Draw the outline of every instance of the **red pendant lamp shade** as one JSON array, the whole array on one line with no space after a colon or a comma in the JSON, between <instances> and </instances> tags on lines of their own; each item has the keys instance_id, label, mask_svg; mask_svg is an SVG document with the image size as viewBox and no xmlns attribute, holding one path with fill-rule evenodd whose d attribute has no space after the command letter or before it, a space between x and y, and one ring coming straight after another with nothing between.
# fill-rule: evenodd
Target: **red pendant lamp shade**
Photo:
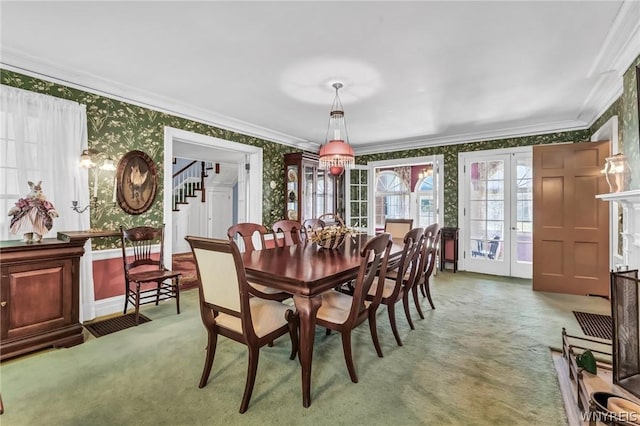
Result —
<instances>
[{"instance_id":1,"label":"red pendant lamp shade","mask_svg":"<svg viewBox=\"0 0 640 426\"><path fill-rule=\"evenodd\" d=\"M329 169L331 174L337 176L341 174L344 169L352 167L355 163L355 157L353 149L348 142L348 137L343 108L337 91L344 86L340 83L335 83L332 85L336 90L336 95L331 108L329 124L325 141L327 142L320 148L319 155L320 168Z\"/></svg>"}]
</instances>

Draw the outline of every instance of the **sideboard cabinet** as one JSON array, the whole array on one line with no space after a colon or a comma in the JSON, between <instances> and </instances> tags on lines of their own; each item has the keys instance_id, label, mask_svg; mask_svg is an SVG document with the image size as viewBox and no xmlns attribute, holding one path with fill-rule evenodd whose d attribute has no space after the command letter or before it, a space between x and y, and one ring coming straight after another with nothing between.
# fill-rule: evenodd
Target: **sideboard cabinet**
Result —
<instances>
[{"instance_id":1,"label":"sideboard cabinet","mask_svg":"<svg viewBox=\"0 0 640 426\"><path fill-rule=\"evenodd\" d=\"M328 213L335 213L342 214L339 204L339 198L344 196L343 191L340 187L342 180L319 168L318 156L312 153L301 153L284 154L285 170L286 196L284 216L286 219L295 220L301 223L306 219L315 218Z\"/></svg>"},{"instance_id":2,"label":"sideboard cabinet","mask_svg":"<svg viewBox=\"0 0 640 426\"><path fill-rule=\"evenodd\" d=\"M83 342L82 326L79 322L79 269L80 258L84 252L85 238L68 242L54 239L45 239L39 244L26 244L20 241L0 241L1 280L0 285L0 361L37 350L49 347L69 347Z\"/></svg>"}]
</instances>

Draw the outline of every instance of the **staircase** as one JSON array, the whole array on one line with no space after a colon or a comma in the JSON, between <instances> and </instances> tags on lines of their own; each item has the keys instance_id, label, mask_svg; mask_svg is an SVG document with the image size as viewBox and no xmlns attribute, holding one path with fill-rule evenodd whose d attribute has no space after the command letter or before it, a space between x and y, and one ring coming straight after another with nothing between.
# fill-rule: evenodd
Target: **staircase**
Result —
<instances>
[{"instance_id":1,"label":"staircase","mask_svg":"<svg viewBox=\"0 0 640 426\"><path fill-rule=\"evenodd\" d=\"M205 180L208 176L207 171L213 170L213 162L197 161L192 161L187 165L173 175L173 211L180 211L180 205L184 205L189 204L189 199L200 197L201 202L205 202ZM199 195L196 193L199 191Z\"/></svg>"}]
</instances>

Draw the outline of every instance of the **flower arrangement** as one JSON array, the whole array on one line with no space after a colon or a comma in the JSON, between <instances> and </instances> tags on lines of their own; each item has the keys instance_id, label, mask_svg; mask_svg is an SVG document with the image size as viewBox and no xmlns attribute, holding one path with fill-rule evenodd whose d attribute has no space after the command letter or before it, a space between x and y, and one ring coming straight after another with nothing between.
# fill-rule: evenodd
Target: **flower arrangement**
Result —
<instances>
[{"instance_id":1,"label":"flower arrangement","mask_svg":"<svg viewBox=\"0 0 640 426\"><path fill-rule=\"evenodd\" d=\"M317 243L319 247L327 249L337 249L343 244L347 235L353 235L356 233L354 229L341 225L335 225L324 228L312 230L310 238L312 242Z\"/></svg>"}]
</instances>

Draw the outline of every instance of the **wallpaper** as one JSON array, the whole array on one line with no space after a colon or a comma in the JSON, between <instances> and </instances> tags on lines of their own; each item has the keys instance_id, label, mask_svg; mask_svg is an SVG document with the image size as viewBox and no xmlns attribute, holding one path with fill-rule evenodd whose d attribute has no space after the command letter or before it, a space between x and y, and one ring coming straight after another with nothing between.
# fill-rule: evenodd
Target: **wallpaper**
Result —
<instances>
[{"instance_id":1,"label":"wallpaper","mask_svg":"<svg viewBox=\"0 0 640 426\"><path fill-rule=\"evenodd\" d=\"M638 87L638 82L636 72L636 67L640 66L640 55L623 77L623 93L621 97L621 108L619 116L621 130L623 135L622 142L622 151L626 156L631 166L632 174L630 185L631 189L640 189L640 154L639 117L638 104L639 100Z\"/></svg>"},{"instance_id":2,"label":"wallpaper","mask_svg":"<svg viewBox=\"0 0 640 426\"><path fill-rule=\"evenodd\" d=\"M442 146L421 148L387 153L363 155L356 158L357 164L366 165L369 161L374 161L436 155L442 154L444 158L444 227L458 227L458 153L463 152L516 147L521 146L567 142L577 142L589 140L590 131L588 130L570 132L563 132L526 137L484 141Z\"/></svg>"},{"instance_id":3,"label":"wallpaper","mask_svg":"<svg viewBox=\"0 0 640 426\"><path fill-rule=\"evenodd\" d=\"M263 148L263 223L269 227L276 221L282 218L285 191L284 184L284 153L297 151L295 148L222 129L150 109L5 70L0 70L0 80L2 84L79 102L87 106L88 138L88 148L100 151L103 156L113 158L116 163L130 150L140 150L152 157L158 172L158 191L152 207L145 213L138 215L129 215L118 206L113 204L113 180L115 172L100 172L98 187L99 206L91 211L90 222L92 229L116 230L121 225L125 227L144 226L157 226L163 224L163 185L164 127L168 126L231 141ZM119 241L113 238L97 238L92 240L94 250L99 250L119 247ZM89 186L90 194L94 194L93 173L90 173ZM272 181L276 181L276 188L272 189L268 184Z\"/></svg>"},{"instance_id":4,"label":"wallpaper","mask_svg":"<svg viewBox=\"0 0 640 426\"><path fill-rule=\"evenodd\" d=\"M163 222L163 149L164 125L222 139L263 148L263 223L268 227L281 218L285 195L283 154L298 151L294 148L248 136L172 115L5 70L0 70L0 80L2 84L75 101L87 105L88 133L89 148L97 150L117 161L130 150L140 150L147 153L154 161L158 170L158 194L150 210L140 215L129 215L113 204L113 173L101 172L98 187L99 206L91 212L91 227L99 229L116 229L121 225L128 227L144 225L156 226ZM612 116L618 114L620 121L619 131L622 150L627 156L632 166L631 189L640 189L640 150L638 116L638 97L635 66L640 65L640 55L623 76L623 93L589 129L516 138L483 141L435 147L426 147L394 152L358 156L355 161L360 165L372 161L442 154L444 158L444 226L458 226L458 153L462 152L554 143L587 141L592 133ZM118 247L118 242L105 239L94 239L94 250ZM93 194L93 179L89 179L90 191ZM272 181L277 183L273 190L268 184Z\"/></svg>"}]
</instances>

